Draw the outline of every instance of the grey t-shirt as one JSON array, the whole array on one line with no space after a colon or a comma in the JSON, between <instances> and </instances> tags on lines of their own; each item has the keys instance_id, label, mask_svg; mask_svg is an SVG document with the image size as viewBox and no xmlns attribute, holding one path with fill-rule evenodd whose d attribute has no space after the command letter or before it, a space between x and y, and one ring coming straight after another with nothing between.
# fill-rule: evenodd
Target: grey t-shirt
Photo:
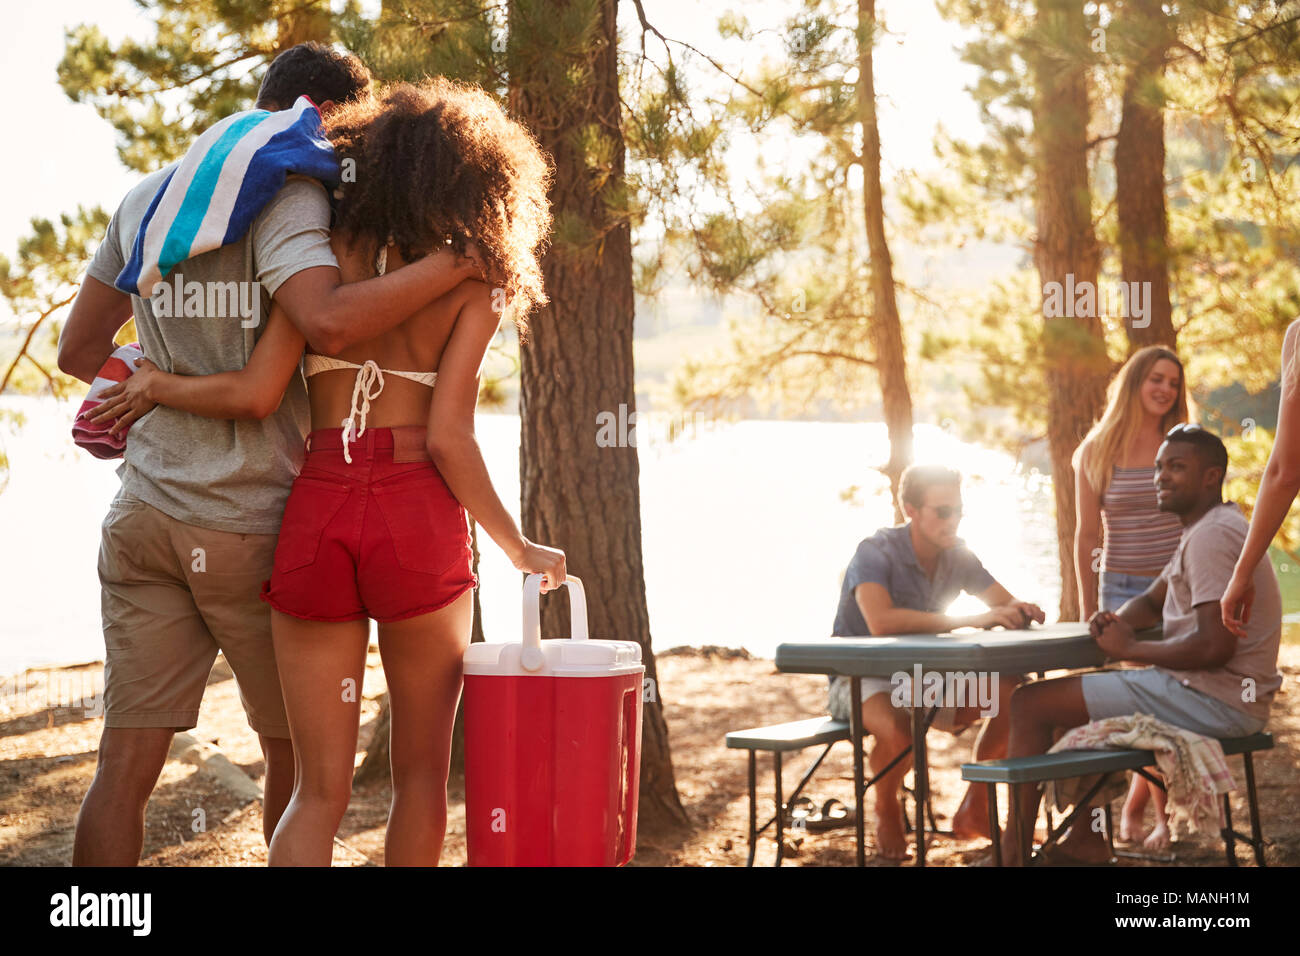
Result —
<instances>
[{"instance_id":1,"label":"grey t-shirt","mask_svg":"<svg viewBox=\"0 0 1300 956\"><path fill-rule=\"evenodd\" d=\"M1278 581L1267 556L1257 566L1252 577L1255 593L1245 637L1237 640L1233 656L1220 667L1197 670L1164 669L1185 686L1192 687L1258 719L1267 720L1272 699L1283 682L1277 667L1281 631L1282 605ZM1249 524L1236 504L1229 502L1217 505L1184 531L1178 548L1162 573L1168 584L1163 611L1163 634L1165 639L1183 638L1197 631L1196 605L1220 601L1243 547Z\"/></svg>"},{"instance_id":2,"label":"grey t-shirt","mask_svg":"<svg viewBox=\"0 0 1300 956\"><path fill-rule=\"evenodd\" d=\"M919 563L912 543L909 523L880 529L860 542L842 577L840 595L831 636L870 636L871 632L857 602L855 591L862 583L874 583L886 588L894 607L942 614L962 592L979 595L997 582L960 538L953 547L941 551L933 578L929 577ZM833 698L839 685L847 686L845 677L831 676L829 682Z\"/></svg>"},{"instance_id":3,"label":"grey t-shirt","mask_svg":"<svg viewBox=\"0 0 1300 956\"><path fill-rule=\"evenodd\" d=\"M131 296L138 337L145 355L165 371L197 376L242 369L267 325L272 295L294 274L310 267L338 265L329 245L330 210L324 188L315 180L292 175L257 217L243 239L183 261L162 281L175 289L179 275L186 306L158 307L162 301ZM310 419L305 380L300 370L292 379L278 409L264 420L220 420L205 418L160 405L130 426L123 465L118 470L123 492L140 499L182 522L206 528L243 533L277 533L288 493L301 464ZM145 177L121 202L88 269L88 275L111 286L129 257L138 226L170 167ZM245 320L227 297L234 282L251 315ZM251 319L254 296L258 304L256 326Z\"/></svg>"},{"instance_id":4,"label":"grey t-shirt","mask_svg":"<svg viewBox=\"0 0 1300 956\"><path fill-rule=\"evenodd\" d=\"M978 596L997 582L960 538L953 547L940 552L934 576L930 578L919 564L912 543L909 523L882 529L860 542L841 582L841 592L832 631L833 636L869 636L871 632L862 614L854 592L861 583L874 583L884 587L895 607L941 614L964 591Z\"/></svg>"}]
</instances>

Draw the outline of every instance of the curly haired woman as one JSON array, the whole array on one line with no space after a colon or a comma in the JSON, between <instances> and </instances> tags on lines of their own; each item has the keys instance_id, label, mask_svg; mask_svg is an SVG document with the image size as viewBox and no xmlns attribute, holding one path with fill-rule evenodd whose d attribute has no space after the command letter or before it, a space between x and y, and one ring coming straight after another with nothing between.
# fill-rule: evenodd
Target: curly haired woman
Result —
<instances>
[{"instance_id":1,"label":"curly haired woman","mask_svg":"<svg viewBox=\"0 0 1300 956\"><path fill-rule=\"evenodd\" d=\"M296 757L295 791L270 843L271 865L330 865L333 839L350 800L370 618L378 622L379 644L390 700L393 795L385 848L387 865L435 865L446 829L446 789L453 721L462 687L461 660L471 635L473 587L466 509L521 571L544 573L546 591L565 581L565 554L525 539L493 487L473 430L482 361L508 307L524 341L528 310L545 302L538 256L550 226L548 160L532 138L483 90L438 78L419 84L399 84L333 112L325 129L349 175L341 187L331 241L345 283L364 280L448 244L462 255L475 246L492 282L466 281L387 332L330 357L304 352L305 340L285 316L274 310L244 370L195 378L164 373L146 361L126 383L135 401L164 404L211 418L262 416L275 407L301 361L308 377L312 424L304 464L287 501L272 574L261 595L273 608L274 645Z\"/></svg>"}]
</instances>

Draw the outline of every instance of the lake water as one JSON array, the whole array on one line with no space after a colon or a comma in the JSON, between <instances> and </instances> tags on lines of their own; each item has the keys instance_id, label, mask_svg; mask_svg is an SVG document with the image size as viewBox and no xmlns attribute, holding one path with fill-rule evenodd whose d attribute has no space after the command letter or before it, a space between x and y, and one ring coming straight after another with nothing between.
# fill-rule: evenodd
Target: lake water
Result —
<instances>
[{"instance_id":1,"label":"lake water","mask_svg":"<svg viewBox=\"0 0 1300 956\"><path fill-rule=\"evenodd\" d=\"M769 656L782 640L825 636L831 628L841 575L859 540L892 520L885 480L871 467L885 458L884 427L872 424L747 421L731 424L698 424L670 443L664 436L666 422L647 415L638 424L646 585L654 646L718 644ZM0 494L0 582L6 613L0 623L0 675L33 665L93 660L102 658L96 559L101 521L118 485L115 462L96 460L72 444L69 427L78 405L44 398L5 396L0 407L19 412L27 421L18 431L6 425L0 435L11 464L8 484ZM1036 473L1025 474L1009 457L960 442L939 429L919 426L916 434L918 459L953 463L966 474L963 535L996 577L1017 595L1054 610L1058 598L1049 483ZM519 576L495 545L484 538L481 571L484 628L490 640L516 640L520 629ZM483 414L476 425L487 462L503 501L518 506L518 416ZM974 599L962 598L956 609L981 607ZM616 600L617 596L588 593L589 601Z\"/></svg>"},{"instance_id":2,"label":"lake water","mask_svg":"<svg viewBox=\"0 0 1300 956\"><path fill-rule=\"evenodd\" d=\"M883 424L757 421L697 425L671 443L664 436L667 421L646 415L638 424L645 575L653 644L657 650L681 644L741 647L768 657L780 641L829 635L843 571L859 540L892 521L886 480L872 468L887 456ZM11 463L8 485L0 493L0 585L6 611L0 622L0 676L36 665L103 659L96 561L101 521L118 485L115 462L96 460L71 443L70 426L78 404L7 395L0 405L27 418L22 429L0 424L0 436ZM959 532L997 579L1019 598L1038 602L1053 619L1059 596L1050 480L998 452L963 443L937 427L916 427L916 459L950 464L963 471L965 516ZM480 571L485 632L489 640L517 640L521 624L518 573L484 535ZM502 499L517 510L519 421L515 415L482 414L476 427L488 466ZM979 601L963 595L953 611L980 610ZM588 592L588 601L617 600L618 596Z\"/></svg>"}]
</instances>

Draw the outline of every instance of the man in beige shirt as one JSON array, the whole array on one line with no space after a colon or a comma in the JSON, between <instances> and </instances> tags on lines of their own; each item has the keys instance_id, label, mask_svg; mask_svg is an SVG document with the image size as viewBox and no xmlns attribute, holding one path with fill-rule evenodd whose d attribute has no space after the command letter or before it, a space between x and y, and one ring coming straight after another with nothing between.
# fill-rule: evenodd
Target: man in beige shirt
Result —
<instances>
[{"instance_id":1,"label":"man in beige shirt","mask_svg":"<svg viewBox=\"0 0 1300 956\"><path fill-rule=\"evenodd\" d=\"M1022 685L1012 697L1009 757L1046 753L1055 733L1108 717L1144 713L1183 729L1218 738L1244 736L1262 730L1282 679L1277 667L1281 627L1281 596L1275 573L1266 559L1254 571L1255 600L1245 636L1240 639L1224 627L1219 604L1245 540L1248 524L1237 505L1222 500L1222 486L1227 466L1227 450L1217 437L1196 425L1179 425L1169 432L1156 457L1157 507L1180 516L1184 529L1178 549L1152 587L1114 612L1099 612L1089 622L1095 639L1108 658L1152 666L1085 674ZM1059 848L1064 861L1087 863L1106 859L1110 853L1102 835L1085 826L1073 827ZM1038 802L1037 785L1022 785L1021 802L1025 833L1032 833ZM1013 863L1020 859L1013 824L1003 836L1003 861ZM1136 631L1163 622L1163 635L1160 641L1137 641Z\"/></svg>"}]
</instances>

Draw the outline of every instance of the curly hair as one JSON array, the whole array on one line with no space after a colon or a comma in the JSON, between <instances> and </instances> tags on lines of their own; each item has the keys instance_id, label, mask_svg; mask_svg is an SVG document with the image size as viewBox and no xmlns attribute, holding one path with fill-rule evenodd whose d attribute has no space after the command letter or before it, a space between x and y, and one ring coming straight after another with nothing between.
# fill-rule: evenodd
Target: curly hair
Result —
<instances>
[{"instance_id":1,"label":"curly hair","mask_svg":"<svg viewBox=\"0 0 1300 956\"><path fill-rule=\"evenodd\" d=\"M439 77L417 83L396 83L339 110L326 121L326 132L341 161L355 161L355 181L342 183L335 225L348 231L372 259L385 242L392 242L408 262L447 244L462 256L471 239L480 250L489 273L489 283L503 289L522 341L526 336L528 311L547 302L538 258L550 232L551 216L548 194L552 176L552 162L525 128L507 116L497 101L481 88Z\"/></svg>"},{"instance_id":2,"label":"curly hair","mask_svg":"<svg viewBox=\"0 0 1300 956\"><path fill-rule=\"evenodd\" d=\"M259 89L257 105L264 108L289 109L300 95L308 95L318 106L331 99L339 105L368 94L371 84L371 73L355 55L318 42L306 42L298 44L279 54L269 66Z\"/></svg>"}]
</instances>

